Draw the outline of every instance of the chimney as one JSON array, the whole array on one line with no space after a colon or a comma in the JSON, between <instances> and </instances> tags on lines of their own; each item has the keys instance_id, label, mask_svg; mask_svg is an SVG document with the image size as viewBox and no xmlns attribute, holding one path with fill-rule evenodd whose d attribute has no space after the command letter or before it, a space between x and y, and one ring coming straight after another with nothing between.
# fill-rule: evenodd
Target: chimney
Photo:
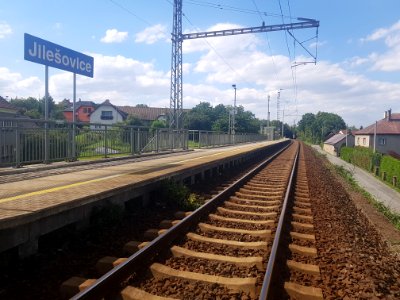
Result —
<instances>
[{"instance_id":1,"label":"chimney","mask_svg":"<svg viewBox=\"0 0 400 300\"><path fill-rule=\"evenodd\" d=\"M391 121L391 109L389 109L388 112L388 121Z\"/></svg>"},{"instance_id":2,"label":"chimney","mask_svg":"<svg viewBox=\"0 0 400 300\"><path fill-rule=\"evenodd\" d=\"M388 113L386 110L384 113L384 119L387 119Z\"/></svg>"}]
</instances>

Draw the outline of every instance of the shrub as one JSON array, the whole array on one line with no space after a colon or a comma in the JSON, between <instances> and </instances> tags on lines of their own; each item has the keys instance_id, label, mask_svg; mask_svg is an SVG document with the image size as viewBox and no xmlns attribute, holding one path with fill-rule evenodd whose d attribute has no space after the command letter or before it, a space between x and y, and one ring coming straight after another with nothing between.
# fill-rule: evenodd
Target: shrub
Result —
<instances>
[{"instance_id":1,"label":"shrub","mask_svg":"<svg viewBox=\"0 0 400 300\"><path fill-rule=\"evenodd\" d=\"M195 194L190 192L189 188L184 185L184 184L176 182L170 179L171 180L165 180L162 184L162 190L163 198L167 206L171 208L176 208L184 210L192 210L196 209L201 206L203 200L199 196Z\"/></svg>"},{"instance_id":2,"label":"shrub","mask_svg":"<svg viewBox=\"0 0 400 300\"><path fill-rule=\"evenodd\" d=\"M356 147L352 148L348 147L343 147L339 156L344 160L368 171L372 171L375 166L379 166L382 155L379 153L374 153L371 149L363 147Z\"/></svg>"},{"instance_id":3,"label":"shrub","mask_svg":"<svg viewBox=\"0 0 400 300\"><path fill-rule=\"evenodd\" d=\"M381 160L380 171L382 172L386 172L386 180L391 183L392 181L393 176L396 176L400 181L400 160L397 159L387 155L384 155ZM399 182L397 182L397 187L400 187Z\"/></svg>"}]
</instances>

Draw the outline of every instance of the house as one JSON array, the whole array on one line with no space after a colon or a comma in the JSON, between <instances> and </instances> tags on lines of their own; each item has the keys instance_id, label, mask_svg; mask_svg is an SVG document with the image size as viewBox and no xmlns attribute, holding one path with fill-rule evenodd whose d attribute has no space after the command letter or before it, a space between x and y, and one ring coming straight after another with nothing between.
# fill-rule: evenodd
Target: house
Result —
<instances>
[{"instance_id":1,"label":"house","mask_svg":"<svg viewBox=\"0 0 400 300\"><path fill-rule=\"evenodd\" d=\"M12 127L16 126L16 123L11 120L3 119L1 118L16 118L18 113L18 109L12 105L5 99L0 96L0 163L4 163L11 162L14 158L14 151L16 142L15 139L15 132Z\"/></svg>"},{"instance_id":2,"label":"house","mask_svg":"<svg viewBox=\"0 0 400 300\"><path fill-rule=\"evenodd\" d=\"M129 115L129 116L133 116L141 120L142 121L144 126L151 126L151 123L156 120L164 121L166 122L169 109L165 108L151 107L139 107L123 106L119 106L118 108Z\"/></svg>"},{"instance_id":3,"label":"house","mask_svg":"<svg viewBox=\"0 0 400 300\"><path fill-rule=\"evenodd\" d=\"M345 146L352 147L354 146L354 141L355 139L351 132L350 132L346 130L342 130L335 134L326 140L323 145L323 150L331 154L336 156L340 156L340 152L341 148Z\"/></svg>"},{"instance_id":4,"label":"house","mask_svg":"<svg viewBox=\"0 0 400 300\"><path fill-rule=\"evenodd\" d=\"M94 110L90 115L90 123L97 123L92 125L91 124L91 129L95 129L104 128L99 124L104 124L111 125L117 123L123 122L127 118L128 114L120 109L116 106L112 105L108 99L107 99Z\"/></svg>"},{"instance_id":5,"label":"house","mask_svg":"<svg viewBox=\"0 0 400 300\"><path fill-rule=\"evenodd\" d=\"M97 106L94 102L90 101L81 101L81 99L75 103L76 121L77 122L82 122L89 123L90 121L90 114L95 110ZM73 120L73 115L72 111L73 111L72 103L68 101L68 103L65 103L69 106L63 111L63 114L65 118L68 122L72 122Z\"/></svg>"},{"instance_id":6,"label":"house","mask_svg":"<svg viewBox=\"0 0 400 300\"><path fill-rule=\"evenodd\" d=\"M5 99L0 96L0 119L1 117L6 118L14 118L18 113L19 109L11 104Z\"/></svg>"},{"instance_id":7,"label":"house","mask_svg":"<svg viewBox=\"0 0 400 300\"><path fill-rule=\"evenodd\" d=\"M392 153L396 154L400 154L400 113L392 113L391 110L385 111L384 118L369 126L365 128L354 133L355 135L355 146L368 147L377 151L384 154Z\"/></svg>"}]
</instances>

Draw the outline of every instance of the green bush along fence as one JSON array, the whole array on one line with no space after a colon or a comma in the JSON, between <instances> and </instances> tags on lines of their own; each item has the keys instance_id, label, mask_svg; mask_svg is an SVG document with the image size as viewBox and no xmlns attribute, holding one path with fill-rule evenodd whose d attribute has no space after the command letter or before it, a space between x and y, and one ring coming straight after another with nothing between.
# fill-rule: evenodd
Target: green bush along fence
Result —
<instances>
[{"instance_id":1,"label":"green bush along fence","mask_svg":"<svg viewBox=\"0 0 400 300\"><path fill-rule=\"evenodd\" d=\"M344 147L341 151L341 158L346 161L364 169L370 172L374 172L378 176L382 178L385 181L399 188L400 188L400 160L399 160L388 155L383 155L379 153L374 153L371 149L362 147L356 147L352 148L348 147Z\"/></svg>"}]
</instances>

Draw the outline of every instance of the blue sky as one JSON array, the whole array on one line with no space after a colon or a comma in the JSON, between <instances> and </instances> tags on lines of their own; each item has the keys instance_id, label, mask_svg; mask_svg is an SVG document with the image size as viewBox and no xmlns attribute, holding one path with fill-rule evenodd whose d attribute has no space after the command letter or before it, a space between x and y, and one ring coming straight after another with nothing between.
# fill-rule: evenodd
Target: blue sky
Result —
<instances>
[{"instance_id":1,"label":"blue sky","mask_svg":"<svg viewBox=\"0 0 400 300\"><path fill-rule=\"evenodd\" d=\"M237 103L261 118L267 118L267 95L271 97L271 118L276 119L277 90L281 89L281 109L284 109L285 121L291 124L298 121L303 113L323 111L337 113L350 125L366 126L383 116L384 110L400 111L400 0L355 0L351 1L291 0L183 0L183 31L189 32L260 26L264 20L266 25L296 22L295 17L313 18L320 21L317 64L293 66L295 62L310 61L311 57L284 32L184 41L184 95L183 102L184 108L190 108L203 101L218 104L232 105L234 92L231 84L237 84ZM2 1L0 8L0 97L13 97L44 96L44 66L23 59L23 34L27 33L94 57L94 79L77 75L77 97L99 103L108 98L115 105L134 105L142 103L152 106L169 107L170 62L171 52L172 0L88 0L84 1L68 0L51 1L47 0L29 1ZM50 68L50 93L56 101L72 97L72 73ZM307 41L303 45L311 52L315 51L315 29L293 31L298 41Z\"/></svg>"}]
</instances>

